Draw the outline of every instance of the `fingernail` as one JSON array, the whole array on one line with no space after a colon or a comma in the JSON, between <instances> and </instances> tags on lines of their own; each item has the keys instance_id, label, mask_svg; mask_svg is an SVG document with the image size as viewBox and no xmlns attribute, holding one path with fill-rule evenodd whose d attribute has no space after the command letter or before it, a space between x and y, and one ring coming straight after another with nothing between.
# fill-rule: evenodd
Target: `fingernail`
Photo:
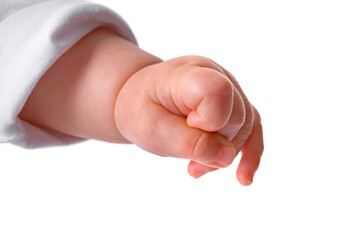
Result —
<instances>
[{"instance_id":1,"label":"fingernail","mask_svg":"<svg viewBox=\"0 0 360 240\"><path fill-rule=\"evenodd\" d=\"M249 176L249 179L247 183L249 184L247 185L251 185L253 182L254 174L253 174Z\"/></svg>"},{"instance_id":2,"label":"fingernail","mask_svg":"<svg viewBox=\"0 0 360 240\"><path fill-rule=\"evenodd\" d=\"M221 149L220 155L218 161L214 163L215 166L219 168L224 168L230 165L233 161L235 157L235 151L233 147L225 146L224 145Z\"/></svg>"},{"instance_id":3,"label":"fingernail","mask_svg":"<svg viewBox=\"0 0 360 240\"><path fill-rule=\"evenodd\" d=\"M195 178L199 178L205 174L207 173L203 171L193 171L189 173L191 174L190 175Z\"/></svg>"}]
</instances>

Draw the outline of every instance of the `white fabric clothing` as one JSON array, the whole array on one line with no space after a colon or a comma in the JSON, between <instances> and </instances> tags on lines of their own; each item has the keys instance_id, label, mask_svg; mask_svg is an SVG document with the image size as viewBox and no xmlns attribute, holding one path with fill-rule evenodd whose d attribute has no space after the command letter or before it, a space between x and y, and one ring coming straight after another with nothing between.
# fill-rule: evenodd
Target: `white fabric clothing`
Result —
<instances>
[{"instance_id":1,"label":"white fabric clothing","mask_svg":"<svg viewBox=\"0 0 360 240\"><path fill-rule=\"evenodd\" d=\"M131 42L136 43L135 37L128 26L121 17L108 8L90 2L78 0L0 0L0 143L12 143L22 147L31 148L67 144L82 140L53 131L39 128L18 118L19 113L37 82L58 58L80 39L98 27L105 26L112 28L115 32Z\"/></svg>"}]
</instances>

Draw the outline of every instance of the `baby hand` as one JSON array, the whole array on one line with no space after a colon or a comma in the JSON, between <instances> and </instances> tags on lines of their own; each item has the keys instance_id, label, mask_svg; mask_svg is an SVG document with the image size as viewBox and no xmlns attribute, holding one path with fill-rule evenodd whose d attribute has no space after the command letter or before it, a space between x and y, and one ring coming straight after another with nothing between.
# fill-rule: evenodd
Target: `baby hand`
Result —
<instances>
[{"instance_id":1,"label":"baby hand","mask_svg":"<svg viewBox=\"0 0 360 240\"><path fill-rule=\"evenodd\" d=\"M238 153L242 151L242 156L237 172L238 181L245 186L251 184L255 172L258 167L263 150L263 140L259 114L249 102L233 76L220 66L207 58L196 56L182 57L163 62L158 58L144 51L106 28L99 28L82 39L61 56L41 78L29 97L19 116L23 120L41 128L45 128L68 135L86 139L96 139L109 142L119 143L132 142L145 149L158 155L191 159L188 169L189 174L197 178L208 172L230 165Z\"/></svg>"},{"instance_id":2,"label":"baby hand","mask_svg":"<svg viewBox=\"0 0 360 240\"><path fill-rule=\"evenodd\" d=\"M208 172L229 166L241 150L242 156L236 174L238 181L243 185L250 185L253 180L253 176L259 165L263 149L263 136L259 113L249 102L234 77L221 66L207 58L196 56L185 56L145 67L130 77L123 87L117 98L115 109L115 117L116 125L120 133L131 142L150 152L163 156L191 159L187 169L190 175L197 178Z\"/></svg>"}]
</instances>

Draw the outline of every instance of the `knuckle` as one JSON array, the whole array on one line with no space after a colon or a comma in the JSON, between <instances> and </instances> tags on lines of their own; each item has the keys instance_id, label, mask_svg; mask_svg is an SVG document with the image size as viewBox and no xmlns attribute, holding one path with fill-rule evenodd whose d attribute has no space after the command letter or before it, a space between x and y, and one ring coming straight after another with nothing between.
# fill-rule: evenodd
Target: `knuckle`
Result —
<instances>
[{"instance_id":1,"label":"knuckle","mask_svg":"<svg viewBox=\"0 0 360 240\"><path fill-rule=\"evenodd\" d=\"M211 68L196 67L191 69L191 76L197 81L193 81L194 86L200 91L201 91L204 96L215 97L231 97L231 100L233 100L234 92L234 87L230 80L225 76L221 73L216 70Z\"/></svg>"},{"instance_id":2,"label":"knuckle","mask_svg":"<svg viewBox=\"0 0 360 240\"><path fill-rule=\"evenodd\" d=\"M188 56L184 56L184 59L185 57L187 63L192 65L205 66L213 65L213 63L209 58L197 55L190 55Z\"/></svg>"},{"instance_id":3,"label":"knuckle","mask_svg":"<svg viewBox=\"0 0 360 240\"><path fill-rule=\"evenodd\" d=\"M240 131L242 134L243 135L249 137L253 130L253 128L254 126L252 121L246 121L241 128Z\"/></svg>"},{"instance_id":4,"label":"knuckle","mask_svg":"<svg viewBox=\"0 0 360 240\"><path fill-rule=\"evenodd\" d=\"M218 69L218 66L210 59L206 57L197 55L186 55L188 56L183 56L176 59L179 65L186 66L193 66L209 68Z\"/></svg>"},{"instance_id":5,"label":"knuckle","mask_svg":"<svg viewBox=\"0 0 360 240\"><path fill-rule=\"evenodd\" d=\"M233 96L233 85L227 78L222 75L221 74L221 78L218 79L218 83L214 86L214 90L217 95L224 96Z\"/></svg>"},{"instance_id":6,"label":"knuckle","mask_svg":"<svg viewBox=\"0 0 360 240\"><path fill-rule=\"evenodd\" d=\"M253 106L252 107L253 111L256 119L259 123L261 126L261 118L260 114L257 109Z\"/></svg>"},{"instance_id":7,"label":"knuckle","mask_svg":"<svg viewBox=\"0 0 360 240\"><path fill-rule=\"evenodd\" d=\"M246 120L246 115L243 111L239 111L233 118L232 123L234 126L234 127L238 128L239 131L241 128L244 124Z\"/></svg>"}]
</instances>

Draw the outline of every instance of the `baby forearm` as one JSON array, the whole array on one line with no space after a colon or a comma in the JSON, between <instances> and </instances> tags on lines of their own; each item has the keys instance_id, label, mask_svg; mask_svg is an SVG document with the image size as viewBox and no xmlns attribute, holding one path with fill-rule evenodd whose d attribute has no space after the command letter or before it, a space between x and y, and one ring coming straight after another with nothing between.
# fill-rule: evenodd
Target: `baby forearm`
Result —
<instances>
[{"instance_id":1,"label":"baby forearm","mask_svg":"<svg viewBox=\"0 0 360 240\"><path fill-rule=\"evenodd\" d=\"M160 62L160 59L144 51L105 28L101 28L94 31L82 39L64 54L42 77L33 91L20 114L21 118L37 126L48 128L67 134L83 138L89 138L112 142L128 142L120 134L115 124L114 117L114 108L117 97L124 83L136 72L146 66Z\"/></svg>"}]
</instances>

